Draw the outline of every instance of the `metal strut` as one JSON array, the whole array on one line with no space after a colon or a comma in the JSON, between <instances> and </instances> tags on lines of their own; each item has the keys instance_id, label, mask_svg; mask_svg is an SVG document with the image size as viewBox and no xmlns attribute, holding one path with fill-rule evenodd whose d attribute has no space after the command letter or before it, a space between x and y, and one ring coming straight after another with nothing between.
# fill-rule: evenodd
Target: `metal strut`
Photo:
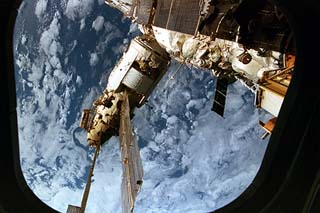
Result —
<instances>
[{"instance_id":1,"label":"metal strut","mask_svg":"<svg viewBox=\"0 0 320 213\"><path fill-rule=\"evenodd\" d=\"M94 156L90 169L88 176L86 185L85 190L83 194L83 197L81 202L81 206L80 213L84 213L85 211L86 206L88 198L91 185L92 179L94 168L96 161L96 159L99 153L100 149L100 145L99 144L96 148Z\"/></svg>"},{"instance_id":2,"label":"metal strut","mask_svg":"<svg viewBox=\"0 0 320 213\"><path fill-rule=\"evenodd\" d=\"M86 206L88 198L91 185L94 168L96 161L96 159L100 151L100 145L95 146L95 148L96 148L94 156L89 172L85 189L85 191L84 191L81 203L81 207L70 205L68 206L67 213L84 213L85 211Z\"/></svg>"}]
</instances>

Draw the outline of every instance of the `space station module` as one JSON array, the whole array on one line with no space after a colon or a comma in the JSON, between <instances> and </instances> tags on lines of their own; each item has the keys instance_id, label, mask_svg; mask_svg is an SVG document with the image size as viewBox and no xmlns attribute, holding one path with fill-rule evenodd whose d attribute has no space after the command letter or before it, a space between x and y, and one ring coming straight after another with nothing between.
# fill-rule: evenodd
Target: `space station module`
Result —
<instances>
[{"instance_id":1,"label":"space station module","mask_svg":"<svg viewBox=\"0 0 320 213\"><path fill-rule=\"evenodd\" d=\"M134 38L109 76L108 83L104 93L93 103L93 109L84 111L81 126L88 131L88 141L90 145L100 144L113 135L117 135L119 127L119 105L122 100L122 92L126 90L129 95L131 113L135 107L142 106L167 70L171 60L174 59L180 63L210 71L212 75L218 78L212 110L223 116L228 84L237 80L253 92L256 96L255 104L277 117L290 80L294 62L294 47L290 33L289 24L279 9L268 1L262 1L252 6L252 0L249 8L246 4L247 0L222 0L218 1L202 0L105 0L106 4L119 10L127 17L137 24L143 35Z\"/></svg>"}]
</instances>

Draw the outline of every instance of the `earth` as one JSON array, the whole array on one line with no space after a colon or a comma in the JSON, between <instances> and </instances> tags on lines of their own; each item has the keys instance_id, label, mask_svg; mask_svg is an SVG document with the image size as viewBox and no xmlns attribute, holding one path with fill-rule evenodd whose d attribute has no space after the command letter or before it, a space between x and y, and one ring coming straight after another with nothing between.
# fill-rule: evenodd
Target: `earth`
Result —
<instances>
[{"instance_id":1,"label":"earth","mask_svg":"<svg viewBox=\"0 0 320 213\"><path fill-rule=\"evenodd\" d=\"M140 34L137 25L122 17L121 13L105 5L103 0L28 0L21 5L16 23L14 41L15 55L17 103L21 166L28 185L43 202L60 212L65 212L69 204L80 205L93 152L86 144L86 132L78 127L82 109L90 108L94 99L98 97L106 86L108 76L132 38ZM258 125L258 120L267 120L271 115L254 107L254 95L239 83L234 83L229 86L224 119L211 111L216 80L208 71L184 66L176 73L179 64L173 60L168 71L150 97L147 104L135 110L133 121L134 130L137 134L144 170L143 185L136 202L135 212L208 212L226 205L237 197L249 186L259 169L268 141L259 139L263 132ZM96 165L86 212L121 212L121 181L122 169L120 157L118 138L113 137L103 146Z\"/></svg>"}]
</instances>

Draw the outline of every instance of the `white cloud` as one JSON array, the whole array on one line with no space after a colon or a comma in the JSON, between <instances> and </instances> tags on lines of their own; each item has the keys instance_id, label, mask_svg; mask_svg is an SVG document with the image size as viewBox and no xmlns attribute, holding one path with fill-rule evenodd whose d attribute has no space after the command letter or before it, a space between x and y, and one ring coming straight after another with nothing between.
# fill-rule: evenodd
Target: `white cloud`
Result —
<instances>
[{"instance_id":1,"label":"white cloud","mask_svg":"<svg viewBox=\"0 0 320 213\"><path fill-rule=\"evenodd\" d=\"M24 45L27 43L27 38L25 34L23 34L21 38L21 44Z\"/></svg>"},{"instance_id":2,"label":"white cloud","mask_svg":"<svg viewBox=\"0 0 320 213\"><path fill-rule=\"evenodd\" d=\"M103 16L97 16L97 18L93 21L92 26L92 28L96 30L97 32L101 30L103 28L104 22L105 21Z\"/></svg>"},{"instance_id":3,"label":"white cloud","mask_svg":"<svg viewBox=\"0 0 320 213\"><path fill-rule=\"evenodd\" d=\"M194 108L198 110L202 109L204 105L207 101L207 100L203 98L201 99L196 99L190 100L188 104L187 103L186 107L189 111L191 108Z\"/></svg>"},{"instance_id":4,"label":"white cloud","mask_svg":"<svg viewBox=\"0 0 320 213\"><path fill-rule=\"evenodd\" d=\"M44 71L45 75L52 74L54 70L62 70L62 65L59 57L60 57L64 50L60 42L60 28L61 30L60 19L61 17L59 12L57 11L54 15L54 16L48 28L41 33L39 44L39 57L36 59L39 61L38 64L42 64L44 65L44 69L43 71L41 67L40 73ZM61 80L61 78L59 81L55 81L54 84L57 88L57 84L62 81ZM40 78L36 78L32 77L32 79L37 80L35 79L40 80ZM29 74L33 76L36 74L34 73ZM48 81L47 77L45 80Z\"/></svg>"},{"instance_id":5,"label":"white cloud","mask_svg":"<svg viewBox=\"0 0 320 213\"><path fill-rule=\"evenodd\" d=\"M50 56L51 55L57 55L58 51L61 55L62 49L62 47L59 42L55 41L53 41L50 46L49 49Z\"/></svg>"},{"instance_id":6,"label":"white cloud","mask_svg":"<svg viewBox=\"0 0 320 213\"><path fill-rule=\"evenodd\" d=\"M67 79L67 75L66 74L62 72L62 70L57 69L55 70L54 71L53 76L57 77L61 82L62 80L64 84Z\"/></svg>"},{"instance_id":7,"label":"white cloud","mask_svg":"<svg viewBox=\"0 0 320 213\"><path fill-rule=\"evenodd\" d=\"M15 60L15 62L19 68L19 71L20 73L24 71L30 72L30 71L32 64L31 60L28 55L24 54L17 54L17 56Z\"/></svg>"},{"instance_id":8,"label":"white cloud","mask_svg":"<svg viewBox=\"0 0 320 213\"><path fill-rule=\"evenodd\" d=\"M85 22L85 18L82 18L80 22L80 31L81 31L85 28L86 24Z\"/></svg>"},{"instance_id":9,"label":"white cloud","mask_svg":"<svg viewBox=\"0 0 320 213\"><path fill-rule=\"evenodd\" d=\"M99 63L99 58L97 54L98 53L91 53L90 56L90 65L93 66L97 65L98 61Z\"/></svg>"},{"instance_id":10,"label":"white cloud","mask_svg":"<svg viewBox=\"0 0 320 213\"><path fill-rule=\"evenodd\" d=\"M72 20L78 19L82 19L83 18L92 12L93 7L94 3L94 0L69 0L67 3L65 13L68 18Z\"/></svg>"},{"instance_id":11,"label":"white cloud","mask_svg":"<svg viewBox=\"0 0 320 213\"><path fill-rule=\"evenodd\" d=\"M83 81L79 75L78 75L76 79L76 83L79 88L82 84L83 82Z\"/></svg>"},{"instance_id":12,"label":"white cloud","mask_svg":"<svg viewBox=\"0 0 320 213\"><path fill-rule=\"evenodd\" d=\"M52 68L60 69L62 68L61 63L58 57L54 55L54 57L53 55L50 59L49 57L49 62Z\"/></svg>"},{"instance_id":13,"label":"white cloud","mask_svg":"<svg viewBox=\"0 0 320 213\"><path fill-rule=\"evenodd\" d=\"M42 78L43 74L42 68L40 65L40 67L35 64L33 64L31 70L30 74L28 76L28 81L35 82L37 82Z\"/></svg>"},{"instance_id":14,"label":"white cloud","mask_svg":"<svg viewBox=\"0 0 320 213\"><path fill-rule=\"evenodd\" d=\"M114 55L118 55L124 51L126 44L125 46L123 45L119 46L114 44L110 45L111 43L111 41L115 40L120 37L124 37L121 31L114 25L110 22L109 21L105 21L103 25L104 25L105 30L103 34L104 35L100 37L97 46L96 44L95 52L98 53L100 54L98 55L103 55L108 48L109 50L111 45L112 47L112 51Z\"/></svg>"},{"instance_id":15,"label":"white cloud","mask_svg":"<svg viewBox=\"0 0 320 213\"><path fill-rule=\"evenodd\" d=\"M69 61L69 57L68 59L67 55L64 59L64 64L67 65Z\"/></svg>"},{"instance_id":16,"label":"white cloud","mask_svg":"<svg viewBox=\"0 0 320 213\"><path fill-rule=\"evenodd\" d=\"M59 21L61 17L59 13L60 12L56 12L52 21L49 26L49 28L42 33L40 39L40 51L44 52L47 56L54 56L58 54L59 52L60 54L63 52L63 48L58 40L59 40L60 26L60 25Z\"/></svg>"},{"instance_id":17,"label":"white cloud","mask_svg":"<svg viewBox=\"0 0 320 213\"><path fill-rule=\"evenodd\" d=\"M44 13L47 8L47 6L48 0L38 0L35 8L35 13L39 20L40 19L41 19Z\"/></svg>"}]
</instances>

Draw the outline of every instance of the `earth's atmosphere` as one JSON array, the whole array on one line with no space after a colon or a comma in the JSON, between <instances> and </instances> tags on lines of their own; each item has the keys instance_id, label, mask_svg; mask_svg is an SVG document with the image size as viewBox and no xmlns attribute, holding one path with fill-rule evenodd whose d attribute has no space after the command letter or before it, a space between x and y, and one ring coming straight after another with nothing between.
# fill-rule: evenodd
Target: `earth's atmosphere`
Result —
<instances>
[{"instance_id":1,"label":"earth's atmosphere","mask_svg":"<svg viewBox=\"0 0 320 213\"><path fill-rule=\"evenodd\" d=\"M68 204L80 205L81 199L93 152L86 146L86 132L78 127L82 109L90 107L93 101L104 89L108 75L132 38L139 34L137 27L119 13L105 5L103 0L30 0L24 2L20 9L16 24L14 41L16 64L17 102L21 163L25 178L30 187L41 200L61 212L65 212ZM209 72L184 66L175 76L173 80L168 80L180 64L173 62L169 70L151 96L148 103L135 111L133 122L134 128L139 137L139 142L145 175L142 189L137 199L135 213L164 212L207 212L223 206L233 200L243 192L252 181L258 170L268 142L260 140L259 136L263 133L258 124L258 118L265 121L270 115L253 107L253 94L237 82L229 86L225 118L220 117L210 110L212 103L216 79L211 76ZM114 137L103 146L97 162L87 208L87 212L121 212L120 191L122 167L120 161L118 139Z\"/></svg>"}]
</instances>

